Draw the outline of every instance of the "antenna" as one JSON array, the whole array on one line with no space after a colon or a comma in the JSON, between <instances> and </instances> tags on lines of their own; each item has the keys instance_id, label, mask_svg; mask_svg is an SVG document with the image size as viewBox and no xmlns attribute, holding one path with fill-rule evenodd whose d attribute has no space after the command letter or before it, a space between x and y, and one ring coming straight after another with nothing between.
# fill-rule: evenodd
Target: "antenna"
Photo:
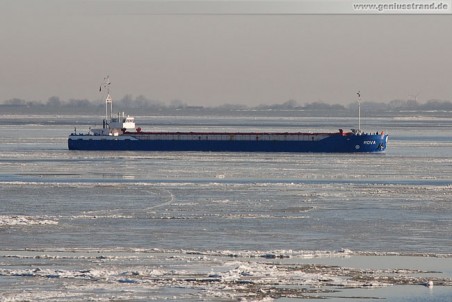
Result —
<instances>
[{"instance_id":1,"label":"antenna","mask_svg":"<svg viewBox=\"0 0 452 302\"><path fill-rule=\"evenodd\" d=\"M100 91L102 90L102 86L105 88L103 89L107 89L107 94L109 94L109 87L111 83L110 78L109 80L109 75L108 75L104 78L104 82L101 84L99 92Z\"/></svg>"},{"instance_id":2,"label":"antenna","mask_svg":"<svg viewBox=\"0 0 452 302\"><path fill-rule=\"evenodd\" d=\"M358 98L358 131L362 130L361 129L361 96L360 91L357 92Z\"/></svg>"},{"instance_id":3,"label":"antenna","mask_svg":"<svg viewBox=\"0 0 452 302\"><path fill-rule=\"evenodd\" d=\"M108 75L104 78L104 82L100 85L99 91L101 92L102 91L102 87L107 90L107 96L105 101L106 103L105 120L104 125L106 128L106 124L110 121L111 121L112 109L112 99L110 95L110 88L111 82L109 78L109 75ZM108 106L110 103L110 110L108 110Z\"/></svg>"}]
</instances>

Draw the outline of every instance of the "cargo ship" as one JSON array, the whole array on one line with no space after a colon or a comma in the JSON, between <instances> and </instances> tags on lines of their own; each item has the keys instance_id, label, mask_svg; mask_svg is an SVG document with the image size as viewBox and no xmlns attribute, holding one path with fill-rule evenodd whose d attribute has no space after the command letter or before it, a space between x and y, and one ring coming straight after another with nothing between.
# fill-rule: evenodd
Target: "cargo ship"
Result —
<instances>
[{"instance_id":1,"label":"cargo ship","mask_svg":"<svg viewBox=\"0 0 452 302\"><path fill-rule=\"evenodd\" d=\"M195 151L228 152L303 152L344 153L366 153L385 152L389 136L383 132L365 133L358 128L347 132L340 129L336 132L326 133L296 132L159 132L147 132L136 126L134 117L119 113L115 116L112 115L112 99L109 92L106 98L106 111L102 128L90 129L88 133L70 133L68 140L68 150L93 150L102 151L106 150L141 151Z\"/></svg>"}]
</instances>

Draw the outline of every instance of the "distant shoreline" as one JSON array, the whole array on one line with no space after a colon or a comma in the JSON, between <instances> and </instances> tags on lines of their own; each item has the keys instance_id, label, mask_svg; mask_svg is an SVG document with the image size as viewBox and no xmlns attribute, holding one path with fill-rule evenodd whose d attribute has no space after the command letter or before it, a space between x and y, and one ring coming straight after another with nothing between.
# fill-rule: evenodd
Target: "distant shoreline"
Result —
<instances>
[{"instance_id":1,"label":"distant shoreline","mask_svg":"<svg viewBox=\"0 0 452 302\"><path fill-rule=\"evenodd\" d=\"M356 117L357 110L343 108L343 109L334 108L318 109L307 109L303 107L287 108L234 108L212 107L190 106L177 108L163 107L151 107L143 108L131 107L127 108L117 105L116 111L136 116L194 116L207 114L212 116L271 117ZM0 115L84 115L99 116L103 115L105 109L103 105L75 106L66 106L54 107L46 105L16 105L0 104ZM416 118L423 117L450 117L452 113L452 109L376 109L368 108L364 105L362 108L363 117L412 117Z\"/></svg>"}]
</instances>

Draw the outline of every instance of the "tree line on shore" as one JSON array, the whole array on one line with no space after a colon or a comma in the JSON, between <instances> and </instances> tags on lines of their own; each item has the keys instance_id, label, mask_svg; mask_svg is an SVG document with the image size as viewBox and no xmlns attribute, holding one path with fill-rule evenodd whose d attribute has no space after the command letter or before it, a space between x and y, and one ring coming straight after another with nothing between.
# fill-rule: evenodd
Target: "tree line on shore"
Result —
<instances>
[{"instance_id":1,"label":"tree line on shore","mask_svg":"<svg viewBox=\"0 0 452 302\"><path fill-rule=\"evenodd\" d=\"M115 110L124 111L128 112L133 111L142 113L151 112L173 110L189 110L228 111L245 111L249 110L258 111L315 111L356 112L358 108L357 102L352 102L346 105L338 104L332 104L320 101L304 103L300 103L294 100L287 101L273 104L265 104L254 106L249 106L242 104L225 104L213 106L192 106L180 100L174 100L168 103L149 99L143 96L134 97L129 94L114 102L114 106ZM62 100L58 97L54 96L45 101L29 101L16 98L4 101L0 105L1 111L5 113L27 113L31 112L40 113L58 113L63 114L68 113L103 112L105 103L99 100L77 99ZM425 102L419 102L415 100L393 100L388 102L361 102L361 110L364 112L389 112L412 111L452 111L452 102L447 100L429 100Z\"/></svg>"}]
</instances>

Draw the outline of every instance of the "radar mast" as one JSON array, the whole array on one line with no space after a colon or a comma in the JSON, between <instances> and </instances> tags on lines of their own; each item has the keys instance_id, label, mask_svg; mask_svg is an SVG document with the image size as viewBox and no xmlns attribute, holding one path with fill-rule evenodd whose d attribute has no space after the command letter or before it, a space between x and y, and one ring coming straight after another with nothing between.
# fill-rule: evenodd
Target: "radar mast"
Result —
<instances>
[{"instance_id":1,"label":"radar mast","mask_svg":"<svg viewBox=\"0 0 452 302\"><path fill-rule=\"evenodd\" d=\"M361 130L361 96L360 91L357 92L358 98L358 132L362 131Z\"/></svg>"},{"instance_id":2,"label":"radar mast","mask_svg":"<svg viewBox=\"0 0 452 302\"><path fill-rule=\"evenodd\" d=\"M102 87L107 91L107 95L105 101L105 106L106 104L105 111L105 117L103 125L103 128L107 128L107 125L111 122L112 114L112 99L110 95L110 88L111 82L109 78L109 74L104 78L104 82L101 85L99 89L100 93L102 91Z\"/></svg>"}]
</instances>

